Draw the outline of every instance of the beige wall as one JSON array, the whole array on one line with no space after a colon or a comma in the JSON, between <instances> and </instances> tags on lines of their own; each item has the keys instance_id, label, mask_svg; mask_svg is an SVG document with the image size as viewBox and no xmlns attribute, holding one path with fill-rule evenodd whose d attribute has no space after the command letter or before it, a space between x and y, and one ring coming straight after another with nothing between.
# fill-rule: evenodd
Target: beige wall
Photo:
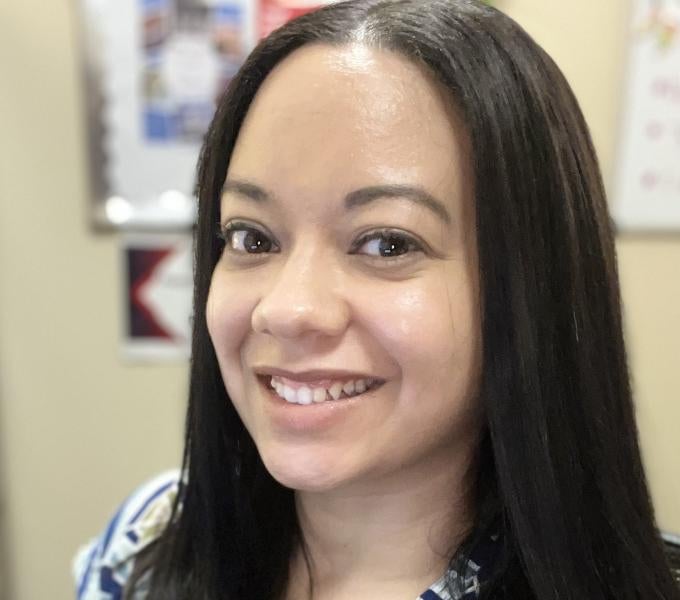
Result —
<instances>
[{"instance_id":1,"label":"beige wall","mask_svg":"<svg viewBox=\"0 0 680 600\"><path fill-rule=\"evenodd\" d=\"M182 366L132 367L121 364L118 355L120 319L119 259L115 235L92 235L87 223L83 129L75 41L75 0L0 0L0 403L0 440L8 498L10 554L15 589L10 600L65 600L73 597L69 563L76 546L99 531L116 506L138 483L156 472L178 464L181 450L182 413L186 384L186 369Z\"/></svg>"},{"instance_id":2,"label":"beige wall","mask_svg":"<svg viewBox=\"0 0 680 600\"><path fill-rule=\"evenodd\" d=\"M65 599L72 597L69 562L77 545L98 531L119 501L145 477L179 462L186 370L183 366L134 367L122 365L118 357L119 301L119 266L116 235L93 235L88 227L83 136L75 28L75 0L0 2L0 444L8 514L11 569L15 579L12 600ZM680 238L624 238L618 243L643 450L661 527L680 533L680 442L675 434L680 423L678 360L680 356L680 282L676 276L680 262ZM590 122L607 181L612 179L628 4L622 0L498 0L499 5L520 21L556 59L572 83Z\"/></svg>"}]
</instances>

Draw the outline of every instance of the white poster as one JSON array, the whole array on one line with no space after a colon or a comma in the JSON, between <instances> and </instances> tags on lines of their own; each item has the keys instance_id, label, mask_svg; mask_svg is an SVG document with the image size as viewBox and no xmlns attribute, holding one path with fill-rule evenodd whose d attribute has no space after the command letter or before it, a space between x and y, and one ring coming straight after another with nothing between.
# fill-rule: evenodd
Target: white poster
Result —
<instances>
[{"instance_id":1,"label":"white poster","mask_svg":"<svg viewBox=\"0 0 680 600\"><path fill-rule=\"evenodd\" d=\"M95 201L95 223L147 229L188 227L194 222L196 205L194 195L196 163L203 137L212 118L217 100L237 71L254 42L253 4L246 0L83 0L89 122L90 155Z\"/></svg>"},{"instance_id":2,"label":"white poster","mask_svg":"<svg viewBox=\"0 0 680 600\"><path fill-rule=\"evenodd\" d=\"M96 224L139 229L180 229L190 227L195 220L196 202L194 195L196 165L202 141L220 97L259 38L288 21L332 0L81 0L88 116L91 187L95 202L94 219Z\"/></svg>"},{"instance_id":3,"label":"white poster","mask_svg":"<svg viewBox=\"0 0 680 600\"><path fill-rule=\"evenodd\" d=\"M136 361L187 360L190 355L192 300L192 244L190 235L152 234L127 234L122 239L123 283L124 296L123 333L123 358Z\"/></svg>"},{"instance_id":4,"label":"white poster","mask_svg":"<svg viewBox=\"0 0 680 600\"><path fill-rule=\"evenodd\" d=\"M630 44L616 177L611 200L611 209L618 228L623 231L667 231L680 230L680 0L634 0Z\"/></svg>"}]
</instances>

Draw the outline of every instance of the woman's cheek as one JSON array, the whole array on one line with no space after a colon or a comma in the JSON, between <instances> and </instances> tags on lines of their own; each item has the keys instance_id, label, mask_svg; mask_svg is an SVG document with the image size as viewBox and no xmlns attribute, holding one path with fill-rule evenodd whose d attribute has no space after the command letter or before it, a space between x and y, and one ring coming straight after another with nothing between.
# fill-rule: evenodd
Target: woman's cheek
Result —
<instances>
[{"instance_id":1,"label":"woman's cheek","mask_svg":"<svg viewBox=\"0 0 680 600\"><path fill-rule=\"evenodd\" d=\"M247 298L243 298L239 293L237 287L227 281L223 275L215 274L212 280L206 305L206 321L210 337L216 352L222 364L225 357L232 356L234 352L240 345L250 329L250 313L247 303Z\"/></svg>"},{"instance_id":2,"label":"woman's cheek","mask_svg":"<svg viewBox=\"0 0 680 600\"><path fill-rule=\"evenodd\" d=\"M241 353L250 328L250 312L247 306L247 298L243 298L233 291L237 289L233 284L225 280L224 276L214 275L212 280L206 305L206 321L209 333L215 352L225 387L237 410L242 409L244 394L244 384Z\"/></svg>"},{"instance_id":3,"label":"woman's cheek","mask_svg":"<svg viewBox=\"0 0 680 600\"><path fill-rule=\"evenodd\" d=\"M219 340L220 336L220 332L224 330L221 322L225 315L229 314L227 307L225 305L224 298L219 292L219 284L215 275L213 275L206 304L206 322L208 331L216 351L220 346Z\"/></svg>"},{"instance_id":4,"label":"woman's cheek","mask_svg":"<svg viewBox=\"0 0 680 600\"><path fill-rule=\"evenodd\" d=\"M226 320L232 320L232 315L237 314L242 301L239 297L239 289L227 274L221 273L218 266L212 277L206 305L206 319L214 324L222 323Z\"/></svg>"},{"instance_id":5,"label":"woman's cheek","mask_svg":"<svg viewBox=\"0 0 680 600\"><path fill-rule=\"evenodd\" d=\"M440 352L453 341L449 338L451 328L451 308L446 300L446 294L435 287L425 285L421 282L410 289L402 289L390 296L390 302L383 303L384 309L376 314L375 323L382 323L382 330L391 347L399 349L401 354L413 354L421 356Z\"/></svg>"},{"instance_id":6,"label":"woman's cheek","mask_svg":"<svg viewBox=\"0 0 680 600\"><path fill-rule=\"evenodd\" d=\"M382 329L390 338L389 343L402 367L412 373L419 373L418 377L441 379L449 378L453 372L466 379L473 375L479 351L479 319L474 291L468 279L460 272L448 272L445 279L441 277L421 280L416 288L400 290L389 309L391 327Z\"/></svg>"}]
</instances>

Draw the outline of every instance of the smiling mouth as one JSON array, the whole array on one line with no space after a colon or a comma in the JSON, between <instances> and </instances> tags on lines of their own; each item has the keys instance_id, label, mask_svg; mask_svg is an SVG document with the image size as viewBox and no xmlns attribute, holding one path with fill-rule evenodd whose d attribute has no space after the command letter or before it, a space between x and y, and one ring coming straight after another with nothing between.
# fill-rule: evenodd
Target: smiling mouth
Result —
<instances>
[{"instance_id":1,"label":"smiling mouth","mask_svg":"<svg viewBox=\"0 0 680 600\"><path fill-rule=\"evenodd\" d=\"M350 380L343 382L336 382L329 386L299 385L287 385L287 380L279 376L258 375L257 378L269 394L280 400L290 404L311 405L317 405L329 402L336 402L358 397L374 391L383 385L386 381L378 379L364 379Z\"/></svg>"}]
</instances>

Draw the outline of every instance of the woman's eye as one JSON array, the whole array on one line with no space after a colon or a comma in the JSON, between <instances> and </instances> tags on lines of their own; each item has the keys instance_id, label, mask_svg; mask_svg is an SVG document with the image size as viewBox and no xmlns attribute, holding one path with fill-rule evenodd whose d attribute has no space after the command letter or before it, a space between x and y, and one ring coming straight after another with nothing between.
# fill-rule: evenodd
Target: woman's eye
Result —
<instances>
[{"instance_id":1,"label":"woman's eye","mask_svg":"<svg viewBox=\"0 0 680 600\"><path fill-rule=\"evenodd\" d=\"M394 261L408 258L407 255L423 251L423 247L420 243L410 236L393 230L381 230L364 236L355 244L353 253L367 254L375 258Z\"/></svg>"},{"instance_id":2,"label":"woman's eye","mask_svg":"<svg viewBox=\"0 0 680 600\"><path fill-rule=\"evenodd\" d=\"M235 253L256 254L271 252L275 245L267 235L261 231L245 224L234 222L226 225L220 232L219 237L224 240L226 246L230 251Z\"/></svg>"}]
</instances>

